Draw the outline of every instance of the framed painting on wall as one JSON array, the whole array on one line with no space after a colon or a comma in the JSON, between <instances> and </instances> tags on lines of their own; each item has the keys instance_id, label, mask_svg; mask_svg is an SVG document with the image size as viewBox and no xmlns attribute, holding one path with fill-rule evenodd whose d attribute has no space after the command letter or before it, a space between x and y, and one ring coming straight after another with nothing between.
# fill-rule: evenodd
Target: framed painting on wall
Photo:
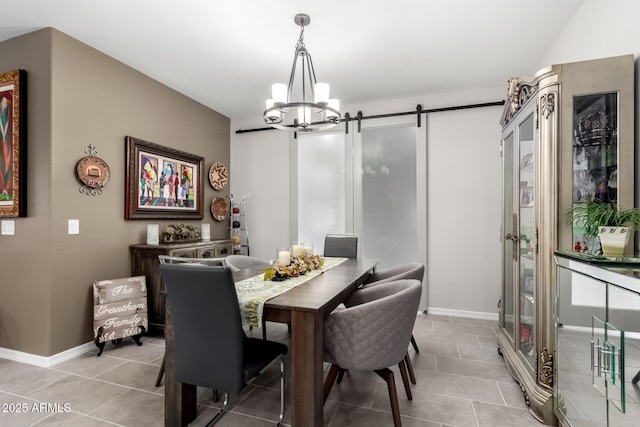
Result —
<instances>
[{"instance_id":1,"label":"framed painting on wall","mask_svg":"<svg viewBox=\"0 0 640 427\"><path fill-rule=\"evenodd\" d=\"M125 139L126 145L126 182L127 187L125 205L125 219L202 219L204 215L204 158L199 156L132 137L128 135Z\"/></svg>"},{"instance_id":2,"label":"framed painting on wall","mask_svg":"<svg viewBox=\"0 0 640 427\"><path fill-rule=\"evenodd\" d=\"M0 217L22 217L26 216L26 122L26 71L22 70L13 71L0 73Z\"/></svg>"}]
</instances>

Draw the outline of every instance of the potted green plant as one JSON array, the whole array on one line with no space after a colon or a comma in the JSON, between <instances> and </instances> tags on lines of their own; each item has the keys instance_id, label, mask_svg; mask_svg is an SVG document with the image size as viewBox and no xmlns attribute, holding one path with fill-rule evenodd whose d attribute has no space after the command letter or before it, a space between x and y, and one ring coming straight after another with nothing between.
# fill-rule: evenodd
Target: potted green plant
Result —
<instances>
[{"instance_id":1,"label":"potted green plant","mask_svg":"<svg viewBox=\"0 0 640 427\"><path fill-rule=\"evenodd\" d=\"M623 256L625 248L635 230L640 229L640 209L634 208L619 210L614 204L601 201L597 199L591 202L575 204L569 212L569 217L574 229L574 234L592 237L599 237L604 256Z\"/></svg>"}]
</instances>

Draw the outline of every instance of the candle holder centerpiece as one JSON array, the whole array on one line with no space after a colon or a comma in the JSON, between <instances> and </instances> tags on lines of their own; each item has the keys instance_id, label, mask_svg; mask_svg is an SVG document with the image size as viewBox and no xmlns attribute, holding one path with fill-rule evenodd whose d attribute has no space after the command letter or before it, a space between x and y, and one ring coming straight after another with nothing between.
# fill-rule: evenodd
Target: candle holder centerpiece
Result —
<instances>
[{"instance_id":1,"label":"candle holder centerpiece","mask_svg":"<svg viewBox=\"0 0 640 427\"><path fill-rule=\"evenodd\" d=\"M320 269L324 264L324 258L322 255L314 254L312 246L306 246L302 244L295 244L290 248L279 248L276 252L277 257L275 262L269 267L262 270L264 274L263 280L282 281L289 277L297 277L311 271Z\"/></svg>"}]
</instances>

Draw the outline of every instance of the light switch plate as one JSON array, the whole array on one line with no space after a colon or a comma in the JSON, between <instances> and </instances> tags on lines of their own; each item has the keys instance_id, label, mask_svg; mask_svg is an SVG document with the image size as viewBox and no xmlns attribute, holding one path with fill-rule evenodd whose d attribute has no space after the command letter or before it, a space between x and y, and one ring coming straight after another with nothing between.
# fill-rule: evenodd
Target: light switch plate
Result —
<instances>
[{"instance_id":1,"label":"light switch plate","mask_svg":"<svg viewBox=\"0 0 640 427\"><path fill-rule=\"evenodd\" d=\"M11 220L2 220L1 225L1 234L4 235L15 235L15 221Z\"/></svg>"},{"instance_id":2,"label":"light switch plate","mask_svg":"<svg viewBox=\"0 0 640 427\"><path fill-rule=\"evenodd\" d=\"M68 222L68 234L70 235L75 234L79 234L79 220L77 219L69 219Z\"/></svg>"}]
</instances>

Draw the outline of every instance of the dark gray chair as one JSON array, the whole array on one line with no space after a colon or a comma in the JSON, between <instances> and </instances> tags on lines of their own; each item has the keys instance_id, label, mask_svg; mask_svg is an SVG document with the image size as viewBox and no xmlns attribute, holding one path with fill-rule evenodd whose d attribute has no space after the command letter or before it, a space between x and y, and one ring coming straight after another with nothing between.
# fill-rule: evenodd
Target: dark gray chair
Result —
<instances>
[{"instance_id":1,"label":"dark gray chair","mask_svg":"<svg viewBox=\"0 0 640 427\"><path fill-rule=\"evenodd\" d=\"M225 258L195 258L174 256L160 255L158 257L160 264L173 264L196 265L213 265L225 267ZM155 387L160 387L162 379L164 375L165 369L166 356L164 356L156 380ZM161 288L161 293L166 293L165 289ZM217 400L217 393L216 395L215 394Z\"/></svg>"},{"instance_id":2,"label":"dark gray chair","mask_svg":"<svg viewBox=\"0 0 640 427\"><path fill-rule=\"evenodd\" d=\"M331 364L323 389L323 398L325 402L340 371L347 370L373 371L386 381L388 389L395 427L401 426L394 375L389 367L398 364L408 399L412 399L405 366L405 357L416 318L422 286L421 282L414 280L400 280L361 290L359 297L363 303L332 312L325 321L324 330L325 361Z\"/></svg>"},{"instance_id":3,"label":"dark gray chair","mask_svg":"<svg viewBox=\"0 0 640 427\"><path fill-rule=\"evenodd\" d=\"M276 359L280 359L281 385L281 410L278 425L281 425L284 415L284 356L288 350L286 345L276 342L247 337L242 327L240 310L235 286L231 270L225 267L215 266L168 264L160 264L160 270L173 317L174 333L174 380L184 383L213 389L224 393L224 404L210 424L216 423L226 410L229 400L229 394L238 394L245 388L248 382Z\"/></svg>"},{"instance_id":4,"label":"dark gray chair","mask_svg":"<svg viewBox=\"0 0 640 427\"><path fill-rule=\"evenodd\" d=\"M357 250L358 238L356 235L336 234L327 234L325 238L324 252L324 256L331 257L357 258Z\"/></svg>"},{"instance_id":5,"label":"dark gray chair","mask_svg":"<svg viewBox=\"0 0 640 427\"><path fill-rule=\"evenodd\" d=\"M269 266L269 262L259 258L243 255L230 255L224 258L226 265L230 267L233 272L251 268L259 271Z\"/></svg>"},{"instance_id":6,"label":"dark gray chair","mask_svg":"<svg viewBox=\"0 0 640 427\"><path fill-rule=\"evenodd\" d=\"M423 263L411 263L390 267L373 273L367 280L361 289L372 287L385 283L405 279L413 279L422 282L424 277L425 267ZM406 362L412 384L416 384L416 380L411 361L407 353ZM345 302L345 306L360 304L359 292L355 292L347 302ZM416 353L419 353L419 348L412 333L411 338L411 343ZM343 373L341 373L339 379L341 381Z\"/></svg>"}]
</instances>

